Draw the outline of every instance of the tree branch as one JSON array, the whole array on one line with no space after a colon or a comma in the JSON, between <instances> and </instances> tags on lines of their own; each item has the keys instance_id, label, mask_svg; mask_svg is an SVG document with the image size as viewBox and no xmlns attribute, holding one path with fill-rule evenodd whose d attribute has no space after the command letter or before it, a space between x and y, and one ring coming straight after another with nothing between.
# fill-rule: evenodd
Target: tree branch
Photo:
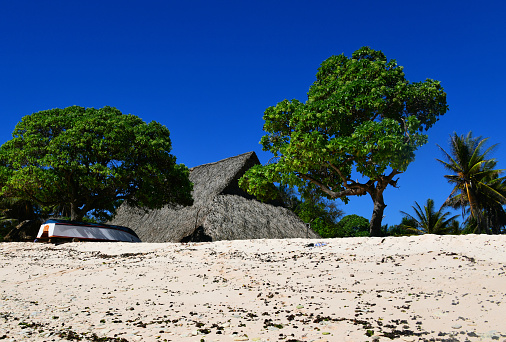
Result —
<instances>
[{"instance_id":1,"label":"tree branch","mask_svg":"<svg viewBox=\"0 0 506 342\"><path fill-rule=\"evenodd\" d=\"M346 196L360 195L364 195L366 192L366 190L362 184L356 183L354 188L349 187L342 191L337 192L333 191L327 186L311 177L307 175L298 173L298 176L318 186L322 191L328 195L333 198L338 198Z\"/></svg>"}]
</instances>

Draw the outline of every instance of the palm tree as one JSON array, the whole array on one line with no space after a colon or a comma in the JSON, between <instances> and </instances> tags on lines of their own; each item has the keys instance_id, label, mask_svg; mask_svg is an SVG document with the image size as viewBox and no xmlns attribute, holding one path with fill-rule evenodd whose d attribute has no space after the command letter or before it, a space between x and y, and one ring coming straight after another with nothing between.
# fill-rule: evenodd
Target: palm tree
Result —
<instances>
[{"instance_id":1,"label":"palm tree","mask_svg":"<svg viewBox=\"0 0 506 342\"><path fill-rule=\"evenodd\" d=\"M450 224L449 234L454 235L459 235L462 233L462 229L459 221L458 221L454 219Z\"/></svg>"},{"instance_id":2,"label":"palm tree","mask_svg":"<svg viewBox=\"0 0 506 342\"><path fill-rule=\"evenodd\" d=\"M450 138L450 154L438 145L444 154L446 161L438 159L452 174L444 176L454 187L445 204L454 208L461 208L463 217L467 211L469 215L468 220L472 217L476 222L475 233L490 233L489 224L493 212L504 211L502 206L506 203L506 193L504 185L505 178L501 176L505 171L495 169L496 163L495 159L489 158L490 153L496 148L497 144L483 150L488 138L474 137L470 131L466 136L458 136L455 132Z\"/></svg>"},{"instance_id":3,"label":"palm tree","mask_svg":"<svg viewBox=\"0 0 506 342\"><path fill-rule=\"evenodd\" d=\"M487 226L490 227L492 234L500 234L502 229L506 224L506 212L504 209L504 197L506 197L506 179L495 177L486 181L490 188L494 190L483 194L481 199L480 197L480 202L483 203L483 210Z\"/></svg>"},{"instance_id":4,"label":"palm tree","mask_svg":"<svg viewBox=\"0 0 506 342\"><path fill-rule=\"evenodd\" d=\"M405 212L401 211L401 213L407 216L414 224L413 226L405 227L409 230L424 234L436 234L441 235L450 233L453 229L453 222L458 215L450 217L449 218L450 212L443 212L444 208L443 206L437 211L435 211L434 200L429 198L426 203L423 210L417 202L415 202L415 206L411 207L415 210L415 217Z\"/></svg>"},{"instance_id":5,"label":"palm tree","mask_svg":"<svg viewBox=\"0 0 506 342\"><path fill-rule=\"evenodd\" d=\"M400 224L390 227L387 233L388 233L389 236L408 236L420 233L417 229L413 229L413 227L416 227L416 221L408 216L403 216Z\"/></svg>"}]
</instances>

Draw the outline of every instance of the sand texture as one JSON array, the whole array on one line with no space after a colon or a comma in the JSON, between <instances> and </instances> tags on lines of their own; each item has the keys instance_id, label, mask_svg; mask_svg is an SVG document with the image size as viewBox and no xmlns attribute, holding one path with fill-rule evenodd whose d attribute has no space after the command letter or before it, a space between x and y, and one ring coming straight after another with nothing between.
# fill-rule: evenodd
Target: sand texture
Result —
<instances>
[{"instance_id":1,"label":"sand texture","mask_svg":"<svg viewBox=\"0 0 506 342\"><path fill-rule=\"evenodd\" d=\"M506 341L506 236L467 235L463 236L443 236L425 235L416 237L358 238L319 240L296 239L227 241L182 244L178 243L68 243L64 244L0 243L0 341L11 341L292 341ZM324 246L309 246L324 241Z\"/></svg>"}]
</instances>

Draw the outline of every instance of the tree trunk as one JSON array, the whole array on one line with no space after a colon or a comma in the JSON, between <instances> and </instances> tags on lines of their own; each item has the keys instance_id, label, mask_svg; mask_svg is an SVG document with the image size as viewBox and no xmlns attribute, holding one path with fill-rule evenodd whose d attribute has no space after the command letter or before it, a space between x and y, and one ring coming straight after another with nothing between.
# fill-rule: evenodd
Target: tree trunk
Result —
<instances>
[{"instance_id":1,"label":"tree trunk","mask_svg":"<svg viewBox=\"0 0 506 342\"><path fill-rule=\"evenodd\" d=\"M383 235L381 227L382 225L382 221L384 210L386 206L384 203L382 194L381 194L374 197L371 195L374 203L374 207L372 217L370 221L370 237L378 237Z\"/></svg>"},{"instance_id":2,"label":"tree trunk","mask_svg":"<svg viewBox=\"0 0 506 342\"><path fill-rule=\"evenodd\" d=\"M75 201L70 203L71 213L70 211L71 217L69 218L73 221L79 221L83 218L81 217L80 216L80 211L78 207L76 202Z\"/></svg>"},{"instance_id":3,"label":"tree trunk","mask_svg":"<svg viewBox=\"0 0 506 342\"><path fill-rule=\"evenodd\" d=\"M70 212L71 220L74 221L81 221L82 219L82 211L79 209L77 197L78 192L77 185L76 186L70 177L71 198L70 199Z\"/></svg>"}]
</instances>

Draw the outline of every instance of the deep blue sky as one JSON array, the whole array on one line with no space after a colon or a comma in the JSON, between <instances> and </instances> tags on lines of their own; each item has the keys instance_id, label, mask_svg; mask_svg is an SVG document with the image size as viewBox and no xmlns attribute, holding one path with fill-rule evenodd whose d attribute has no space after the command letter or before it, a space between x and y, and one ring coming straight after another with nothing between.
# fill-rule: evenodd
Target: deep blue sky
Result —
<instances>
[{"instance_id":1,"label":"deep blue sky","mask_svg":"<svg viewBox=\"0 0 506 342\"><path fill-rule=\"evenodd\" d=\"M431 196L439 207L452 190L443 177L445 170L435 159L441 156L436 144L446 147L450 133L466 134L470 130L500 145L494 155L502 168L506 168L505 122L506 64L506 2L502 0L476 2L472 1L220 1L30 1L1 1L0 12L0 143L10 140L15 124L24 116L37 111L74 105L99 108L108 105L150 121L155 120L167 126L171 132L174 153L180 162L190 167L255 150L263 164L271 157L258 143L262 135L264 109L286 99L306 100L306 94L322 61L331 56L343 53L348 56L363 45L380 50L403 66L407 79L413 82L430 78L440 80L448 95L449 112L429 131L429 142L417 152L416 159L399 179L399 189L389 188L385 191L386 209L384 223L397 224L401 218L400 210L410 211L415 200L422 204ZM373 204L368 196L352 197L349 205L340 205L347 214L357 214L370 218Z\"/></svg>"}]
</instances>

